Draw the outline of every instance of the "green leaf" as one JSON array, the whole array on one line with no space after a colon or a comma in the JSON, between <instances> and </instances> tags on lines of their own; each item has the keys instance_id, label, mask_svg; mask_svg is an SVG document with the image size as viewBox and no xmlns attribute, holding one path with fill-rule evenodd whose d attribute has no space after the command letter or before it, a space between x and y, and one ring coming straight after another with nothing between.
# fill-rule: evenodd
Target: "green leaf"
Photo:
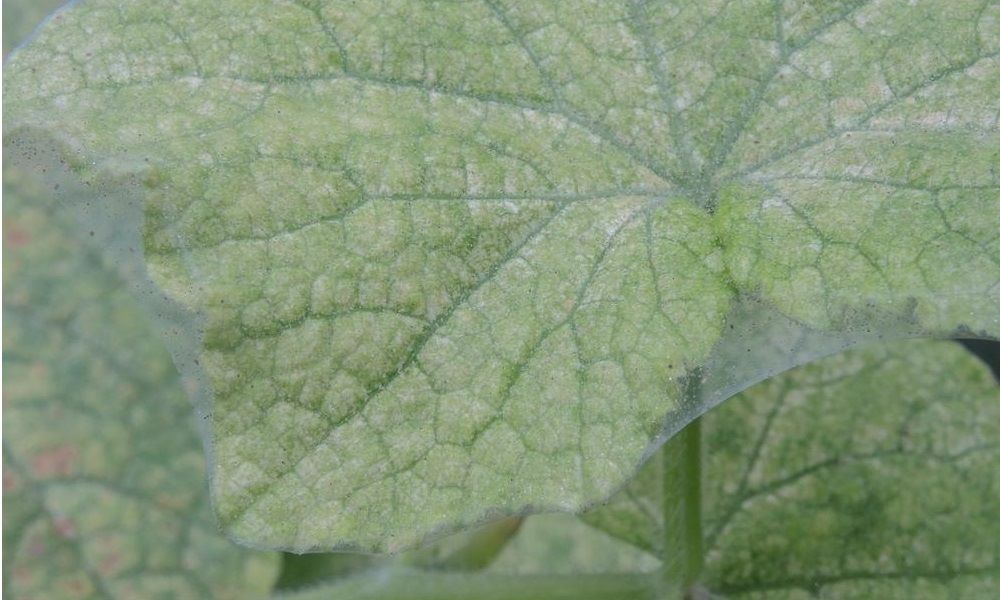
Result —
<instances>
[{"instance_id":1,"label":"green leaf","mask_svg":"<svg viewBox=\"0 0 1000 600\"><path fill-rule=\"evenodd\" d=\"M748 390L702 417L704 445L704 558L702 585L729 598L991 598L1000 587L1000 503L1000 390L986 367L957 345L946 342L911 341L854 350L801 367ZM662 461L682 453L676 437L607 505L581 517L584 521L638 547L658 552L667 561L682 561L688 548L662 520L682 511L669 485L665 487Z\"/></svg>"},{"instance_id":2,"label":"green leaf","mask_svg":"<svg viewBox=\"0 0 1000 600\"><path fill-rule=\"evenodd\" d=\"M175 3L91 0L62 11L5 69L8 144L17 152L32 152L20 135L35 128L59 140L80 174L139 172L144 182L131 190L144 206L145 256L155 281L203 320L186 334L196 347L182 363L210 386L216 509L229 535L260 547L395 550L456 527L532 510L577 510L619 489L654 445L712 404L763 376L868 337L1000 333L1000 196L997 182L1000 7L988 0L925 3L734 1L599 2L567 10L563 2L376 3L197 0ZM825 332L822 345L758 358L747 341L770 335L771 320L797 333ZM709 402L687 402L684 387L703 375L716 387ZM127 211L116 203L98 208L112 222Z\"/></svg>"},{"instance_id":3,"label":"green leaf","mask_svg":"<svg viewBox=\"0 0 1000 600\"><path fill-rule=\"evenodd\" d=\"M4 177L4 290L3 593L13 598L253 598L266 596L278 574L278 556L239 548L219 535L204 484L204 459L192 412L172 362L149 321L119 277L118 267L91 241L82 240L70 213L51 198L54 190L7 162Z\"/></svg>"}]
</instances>

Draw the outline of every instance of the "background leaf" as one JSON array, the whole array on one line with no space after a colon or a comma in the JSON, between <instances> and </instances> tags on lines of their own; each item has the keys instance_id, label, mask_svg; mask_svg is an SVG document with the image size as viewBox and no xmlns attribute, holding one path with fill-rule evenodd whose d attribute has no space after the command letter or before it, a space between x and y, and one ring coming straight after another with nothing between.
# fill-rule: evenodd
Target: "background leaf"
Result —
<instances>
[{"instance_id":1,"label":"background leaf","mask_svg":"<svg viewBox=\"0 0 1000 600\"><path fill-rule=\"evenodd\" d=\"M998 540L1000 473L1000 391L987 368L957 345L945 342L910 341L855 349L796 369L747 390L701 418L705 445L704 472L705 568L701 583L726 597L795 598L986 598L1000 589L1000 550ZM664 505L662 456L650 461L628 487L607 505L580 518L638 547L656 551L669 560L683 560L684 545L662 546L674 536L663 528L663 516L680 512L670 497ZM664 447L664 457L683 452L674 439Z\"/></svg>"},{"instance_id":2,"label":"background leaf","mask_svg":"<svg viewBox=\"0 0 1000 600\"><path fill-rule=\"evenodd\" d=\"M64 0L38 0L30 3L24 0L4 0L2 4L3 16L3 50L4 58L15 47L24 42L30 33L50 14L60 6L65 4Z\"/></svg>"},{"instance_id":3,"label":"background leaf","mask_svg":"<svg viewBox=\"0 0 1000 600\"><path fill-rule=\"evenodd\" d=\"M278 555L242 549L221 536L209 507L202 447L182 382L154 327L120 278L118 270L74 219L71 211L54 198L61 193L8 161L4 173L4 310L3 591L12 598L230 598L234 600L267 596L278 574Z\"/></svg>"},{"instance_id":4,"label":"background leaf","mask_svg":"<svg viewBox=\"0 0 1000 600\"><path fill-rule=\"evenodd\" d=\"M399 3L390 10L376 2L115 1L93 0L59 13L4 71L10 147L29 154L23 132L39 128L66 146L69 160L85 180L109 173L139 174L132 195L144 206L145 256L156 282L203 320L182 333L189 348L179 362L193 379L209 383L216 507L229 534L256 545L296 549L398 550L446 531L503 515L542 510L576 511L620 488L658 443L723 398L772 373L863 340L881 337L1000 333L1000 207L997 178L998 6L987 0L908 4L859 1L599 2L568 12L562 2ZM750 350L777 331L792 332L767 361ZM97 210L109 221L122 220L123 206L105 202ZM810 335L822 343L793 348ZM705 379L696 398L687 386Z\"/></svg>"}]
</instances>

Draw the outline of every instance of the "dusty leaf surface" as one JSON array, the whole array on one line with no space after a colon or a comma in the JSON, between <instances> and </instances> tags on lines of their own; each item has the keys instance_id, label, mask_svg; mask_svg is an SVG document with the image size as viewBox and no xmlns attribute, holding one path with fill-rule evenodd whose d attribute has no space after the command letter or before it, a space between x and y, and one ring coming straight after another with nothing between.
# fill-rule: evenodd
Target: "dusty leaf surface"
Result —
<instances>
[{"instance_id":1,"label":"dusty leaf surface","mask_svg":"<svg viewBox=\"0 0 1000 600\"><path fill-rule=\"evenodd\" d=\"M174 4L91 0L61 12L4 70L8 130L42 129L60 140L83 177L102 170L142 172L146 260L159 285L203 318L197 369L211 386L213 481L217 512L231 536L257 545L284 548L393 550L494 515L545 509L578 510L621 487L659 434L705 409L685 402L684 384L717 351L733 307L752 297L802 326L844 335L1000 334L1000 199L997 182L1000 7L987 0L942 3L734 1L597 2L569 11L563 2L267 2L190 0Z\"/></svg>"}]
</instances>

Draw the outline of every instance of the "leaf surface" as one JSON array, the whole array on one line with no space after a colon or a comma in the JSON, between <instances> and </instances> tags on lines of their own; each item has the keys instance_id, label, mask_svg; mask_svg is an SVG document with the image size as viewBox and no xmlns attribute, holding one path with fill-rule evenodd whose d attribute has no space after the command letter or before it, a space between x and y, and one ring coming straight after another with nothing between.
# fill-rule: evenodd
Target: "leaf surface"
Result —
<instances>
[{"instance_id":1,"label":"leaf surface","mask_svg":"<svg viewBox=\"0 0 1000 600\"><path fill-rule=\"evenodd\" d=\"M703 417L704 454L704 570L701 581L710 591L734 598L916 598L991 597L1000 587L1000 555L996 544L1000 511L996 500L1000 484L1000 390L986 367L957 345L946 342L908 341L853 350L798 368L745 391ZM670 561L682 560L687 549L673 530L681 525L663 520L682 511L664 480L663 460L682 451L672 439L609 504L582 516L583 521Z\"/></svg>"},{"instance_id":2,"label":"leaf surface","mask_svg":"<svg viewBox=\"0 0 1000 600\"><path fill-rule=\"evenodd\" d=\"M93 0L61 12L5 69L8 130L40 129L59 139L84 178L96 172L142 172L146 260L157 283L204 320L190 335L201 347L185 362L211 386L215 506L229 534L256 545L297 549L395 550L456 527L526 510L577 510L619 489L654 445L712 404L688 402L684 388L715 358L744 343L726 330L765 331L766 323L740 321L747 303L762 304L799 328L822 331L842 347L866 336L1000 334L1000 196L997 183L1000 8L988 0L911 4L875 2L598 2L571 11L558 1L433 3L188 1L178 4ZM788 350L764 366L751 351L712 401L808 357ZM113 204L100 209L112 221L121 209Z\"/></svg>"}]
</instances>

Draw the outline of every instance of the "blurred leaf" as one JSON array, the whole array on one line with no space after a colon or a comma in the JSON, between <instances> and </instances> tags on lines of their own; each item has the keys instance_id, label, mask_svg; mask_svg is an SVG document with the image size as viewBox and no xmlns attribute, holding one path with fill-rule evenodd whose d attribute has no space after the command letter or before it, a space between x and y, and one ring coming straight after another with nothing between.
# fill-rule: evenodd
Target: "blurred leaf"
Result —
<instances>
[{"instance_id":1,"label":"blurred leaf","mask_svg":"<svg viewBox=\"0 0 1000 600\"><path fill-rule=\"evenodd\" d=\"M178 374L157 333L97 245L80 239L79 228L53 198L55 191L23 171L8 167L4 174L4 296L3 591L12 598L55 600L66 598L214 598L239 600L266 596L277 576L278 556L237 547L219 534L206 494L204 457L191 409Z\"/></svg>"},{"instance_id":2,"label":"blurred leaf","mask_svg":"<svg viewBox=\"0 0 1000 600\"><path fill-rule=\"evenodd\" d=\"M37 27L45 17L67 2L67 0L3 0L2 7L3 53L5 57L11 50L24 42L32 31Z\"/></svg>"}]
</instances>

